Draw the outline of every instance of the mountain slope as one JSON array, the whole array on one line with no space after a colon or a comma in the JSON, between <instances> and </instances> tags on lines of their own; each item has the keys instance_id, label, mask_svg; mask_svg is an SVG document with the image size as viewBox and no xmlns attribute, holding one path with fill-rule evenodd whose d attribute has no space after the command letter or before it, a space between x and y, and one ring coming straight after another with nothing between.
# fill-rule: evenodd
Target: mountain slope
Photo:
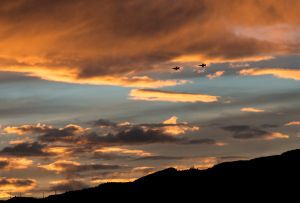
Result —
<instances>
[{"instance_id":1,"label":"mountain slope","mask_svg":"<svg viewBox=\"0 0 300 203\"><path fill-rule=\"evenodd\" d=\"M193 169L181 171L171 168L148 175L130 183L110 183L99 185L98 187L64 193L60 195L50 196L44 199L18 198L13 198L7 202L23 202L21 203L34 202L50 203L59 202L85 202L130 201L138 202L159 201L163 200L170 201L186 201L190 200L200 202L207 200L233 200L241 202L252 200L252 201L265 200L269 201L283 199L286 201L291 198L297 198L300 175L300 150L293 150L280 155L258 158L246 161L238 161L223 163L217 165L207 170L201 170Z\"/></svg>"}]
</instances>

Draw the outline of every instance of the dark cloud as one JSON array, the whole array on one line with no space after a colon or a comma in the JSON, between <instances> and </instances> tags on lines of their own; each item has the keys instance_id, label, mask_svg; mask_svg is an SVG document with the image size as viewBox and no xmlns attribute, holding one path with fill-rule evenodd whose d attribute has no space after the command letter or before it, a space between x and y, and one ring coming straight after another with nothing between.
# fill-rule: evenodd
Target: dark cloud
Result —
<instances>
[{"instance_id":1,"label":"dark cloud","mask_svg":"<svg viewBox=\"0 0 300 203\"><path fill-rule=\"evenodd\" d=\"M20 135L29 134L36 134L40 135L38 137L39 141L46 142L53 142L60 141L71 142L75 142L79 135L83 134L86 130L86 129L80 126L72 124L66 125L65 127L59 128L55 128L49 125L42 124L38 123L37 125L28 125L12 126L8 126L4 128L4 132L8 134L16 134Z\"/></svg>"},{"instance_id":2,"label":"dark cloud","mask_svg":"<svg viewBox=\"0 0 300 203\"><path fill-rule=\"evenodd\" d=\"M7 160L1 160L0 163L0 169L4 169L5 168L9 165L9 161Z\"/></svg>"},{"instance_id":3,"label":"dark cloud","mask_svg":"<svg viewBox=\"0 0 300 203\"><path fill-rule=\"evenodd\" d=\"M229 131L233 133L233 138L240 139L253 139L258 138L265 139L269 140L279 138L288 138L289 136L285 134L277 132L271 132L261 129L260 128L247 125L230 125L232 126L226 126L221 128L224 130Z\"/></svg>"},{"instance_id":4,"label":"dark cloud","mask_svg":"<svg viewBox=\"0 0 300 203\"><path fill-rule=\"evenodd\" d=\"M222 128L225 130L235 132L241 132L251 129L251 127L247 125L232 125L230 126L226 126Z\"/></svg>"},{"instance_id":5,"label":"dark cloud","mask_svg":"<svg viewBox=\"0 0 300 203\"><path fill-rule=\"evenodd\" d=\"M189 140L188 139L187 144L206 144L217 145L218 143L216 140L207 138L208 139L195 139Z\"/></svg>"},{"instance_id":6,"label":"dark cloud","mask_svg":"<svg viewBox=\"0 0 300 203\"><path fill-rule=\"evenodd\" d=\"M149 124L143 124L119 126L121 128L116 130L119 131L115 134L109 134L102 136L94 132L86 135L85 138L89 143L97 143L101 145L135 145L157 143L164 143L185 144L217 144L217 141L210 139L197 139L191 140L183 136L176 136L168 134L168 132L164 131L163 127L182 126L188 126L188 124L180 123L176 124L162 123L155 124L155 123Z\"/></svg>"},{"instance_id":7,"label":"dark cloud","mask_svg":"<svg viewBox=\"0 0 300 203\"><path fill-rule=\"evenodd\" d=\"M261 127L264 128L276 128L280 126L281 125L273 124L262 124Z\"/></svg>"},{"instance_id":8,"label":"dark cloud","mask_svg":"<svg viewBox=\"0 0 300 203\"><path fill-rule=\"evenodd\" d=\"M160 155L156 156L150 156L140 157L133 160L134 161L153 161L168 160L181 160L186 158L188 157L174 156L165 156Z\"/></svg>"},{"instance_id":9,"label":"dark cloud","mask_svg":"<svg viewBox=\"0 0 300 203\"><path fill-rule=\"evenodd\" d=\"M86 135L86 139L91 143L97 143L105 145L120 145L129 144L133 145L138 144L161 143L174 143L179 142L183 139L181 138L174 137L164 133L160 130L154 130L150 129L146 130L140 127L134 127L126 131L122 131L117 133L118 134L110 134L103 136L93 133Z\"/></svg>"},{"instance_id":10,"label":"dark cloud","mask_svg":"<svg viewBox=\"0 0 300 203\"><path fill-rule=\"evenodd\" d=\"M99 153L94 153L93 158L97 159L110 160L115 160L120 159L124 160L127 159L131 159L132 157L133 156L128 156L115 154Z\"/></svg>"},{"instance_id":11,"label":"dark cloud","mask_svg":"<svg viewBox=\"0 0 300 203\"><path fill-rule=\"evenodd\" d=\"M125 167L118 165L110 165L106 164L108 165L98 164L91 164L89 165L82 165L72 168L74 167L69 168L70 170L68 171L73 172L82 172L94 170L113 170L123 168Z\"/></svg>"},{"instance_id":12,"label":"dark cloud","mask_svg":"<svg viewBox=\"0 0 300 203\"><path fill-rule=\"evenodd\" d=\"M241 160L249 159L249 157L241 156L222 156L224 157L219 157L220 160L225 161Z\"/></svg>"},{"instance_id":13,"label":"dark cloud","mask_svg":"<svg viewBox=\"0 0 300 203\"><path fill-rule=\"evenodd\" d=\"M75 125L68 125L63 128L54 128L46 127L42 129L32 126L22 127L24 126L16 127L11 127L21 131L21 133L27 132L32 133L39 133L38 140L45 142L49 142L80 143L86 143L103 146L106 145L139 144L160 143L174 143L179 142L184 140L180 137L175 137L170 135L159 129L144 128L145 126L134 125L124 126L115 126L114 131L117 131L114 133L108 133L107 135L105 131L95 132L87 132L79 126ZM18 145L12 148L28 147L32 147L31 144L27 143L20 146ZM34 147L42 146L36 142ZM8 149L4 148L5 151L13 149L8 148Z\"/></svg>"},{"instance_id":14,"label":"dark cloud","mask_svg":"<svg viewBox=\"0 0 300 203\"><path fill-rule=\"evenodd\" d=\"M28 142L19 144L11 146L10 146L3 148L0 152L1 155L14 156L21 156L19 157L28 156L46 156L51 155L43 151L46 147L46 145L38 142L35 142L31 143Z\"/></svg>"},{"instance_id":15,"label":"dark cloud","mask_svg":"<svg viewBox=\"0 0 300 203\"><path fill-rule=\"evenodd\" d=\"M56 184L52 186L51 185L50 191L53 192L53 191L64 192L70 191L84 189L82 188L87 188L90 186L88 185L82 181L72 180L64 180L66 181L61 181L61 183Z\"/></svg>"},{"instance_id":16,"label":"dark cloud","mask_svg":"<svg viewBox=\"0 0 300 203\"><path fill-rule=\"evenodd\" d=\"M126 166L117 165L107 164L82 164L78 162L71 161L65 160L59 160L55 162L47 165L42 165L39 167L50 171L54 171L58 173L62 173L66 175L75 176L73 175L81 174L87 172L103 170L115 170L125 168L129 168Z\"/></svg>"},{"instance_id":17,"label":"dark cloud","mask_svg":"<svg viewBox=\"0 0 300 203\"><path fill-rule=\"evenodd\" d=\"M46 129L39 133L43 133L39 136L39 140L45 142L49 142L62 141L66 140L67 142L71 142L77 138L77 133L82 133L83 130L84 129L79 126L75 125L68 125L63 128L52 128Z\"/></svg>"},{"instance_id":18,"label":"dark cloud","mask_svg":"<svg viewBox=\"0 0 300 203\"><path fill-rule=\"evenodd\" d=\"M11 185L17 187L26 187L35 185L36 181L31 179L19 179L9 178L1 177L0 180L0 186Z\"/></svg>"},{"instance_id":19,"label":"dark cloud","mask_svg":"<svg viewBox=\"0 0 300 203\"><path fill-rule=\"evenodd\" d=\"M119 165L97 164L91 164L75 165L63 163L61 163L57 165L63 168L64 168L66 173L81 172L86 172L96 170L113 170L123 168L125 168Z\"/></svg>"},{"instance_id":20,"label":"dark cloud","mask_svg":"<svg viewBox=\"0 0 300 203\"><path fill-rule=\"evenodd\" d=\"M92 122L95 128L84 128L80 126L72 124L67 125L61 128L57 128L41 124L33 125L9 126L3 129L7 133L28 134L37 134L37 140L43 143L52 144L58 142L68 144L77 144L73 151L75 153L82 153L97 147L123 145L138 145L160 143L185 144L205 144L218 145L218 141L211 139L190 139L186 137L187 132L199 130L198 126L189 125L188 123L177 123L177 117L171 117L170 119L161 123L137 124L123 123L117 123L107 120L100 119L94 122ZM16 151L25 151L20 149L28 147L31 148L34 146L34 148L41 147L36 151L39 152L45 146L36 142L33 144L25 143L20 146L8 147L4 149L2 153ZM114 158L106 155L101 158ZM80 145L86 146L81 148Z\"/></svg>"},{"instance_id":21,"label":"dark cloud","mask_svg":"<svg viewBox=\"0 0 300 203\"><path fill-rule=\"evenodd\" d=\"M96 126L113 127L114 127L118 124L116 123L106 119L99 119L95 121L93 121L93 124Z\"/></svg>"},{"instance_id":22,"label":"dark cloud","mask_svg":"<svg viewBox=\"0 0 300 203\"><path fill-rule=\"evenodd\" d=\"M264 130L258 128L254 128L250 126L246 125L231 125L233 126L228 126L221 128L227 131L234 132L233 137L239 139L244 139L259 138L263 137L268 134L268 132Z\"/></svg>"},{"instance_id":23,"label":"dark cloud","mask_svg":"<svg viewBox=\"0 0 300 203\"><path fill-rule=\"evenodd\" d=\"M33 181L28 179L29 180L23 179L25 180L16 180L14 183L15 186L20 186L18 187L22 186L26 186L31 185L34 183ZM7 179L0 179L0 185L4 185L11 184L11 182Z\"/></svg>"}]
</instances>

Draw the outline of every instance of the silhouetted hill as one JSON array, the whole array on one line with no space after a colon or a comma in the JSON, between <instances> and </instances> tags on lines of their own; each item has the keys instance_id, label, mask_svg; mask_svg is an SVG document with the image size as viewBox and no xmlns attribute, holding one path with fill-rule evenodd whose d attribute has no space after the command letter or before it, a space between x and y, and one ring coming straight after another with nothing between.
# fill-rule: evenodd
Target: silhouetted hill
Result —
<instances>
[{"instance_id":1,"label":"silhouetted hill","mask_svg":"<svg viewBox=\"0 0 300 203\"><path fill-rule=\"evenodd\" d=\"M294 150L275 156L263 157L245 161L238 161L223 163L217 165L207 170L201 170L193 169L181 171L171 168L160 171L141 178L133 182L125 183L109 183L100 185L97 187L76 191L68 192L63 194L50 196L44 199L22 198L14 198L7 201L20 203L35 202L47 203L66 202L84 202L88 203L99 202L114 202L118 201L127 202L155 202L168 201L166 202L176 201L189 202L187 201L200 202L213 201L217 200L241 202L246 202L250 201L255 202L267 201L267 202L280 200L286 202L293 198L297 203L299 190L298 188L300 176L300 150Z\"/></svg>"}]
</instances>

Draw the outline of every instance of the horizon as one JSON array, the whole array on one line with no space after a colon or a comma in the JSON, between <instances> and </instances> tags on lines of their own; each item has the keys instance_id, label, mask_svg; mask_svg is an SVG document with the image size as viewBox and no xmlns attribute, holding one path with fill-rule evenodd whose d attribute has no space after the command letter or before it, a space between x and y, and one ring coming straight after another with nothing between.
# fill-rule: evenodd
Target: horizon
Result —
<instances>
[{"instance_id":1,"label":"horizon","mask_svg":"<svg viewBox=\"0 0 300 203\"><path fill-rule=\"evenodd\" d=\"M300 82L300 2L293 0L214 0L159 0L155 1L137 0L128 1L106 0L59 0L1 0L0 5L0 142L0 200L19 194L33 197L91 187L107 182L126 182L169 167L180 169L196 168L205 169L224 162L272 155L300 147L300 120L299 116Z\"/></svg>"}]
</instances>

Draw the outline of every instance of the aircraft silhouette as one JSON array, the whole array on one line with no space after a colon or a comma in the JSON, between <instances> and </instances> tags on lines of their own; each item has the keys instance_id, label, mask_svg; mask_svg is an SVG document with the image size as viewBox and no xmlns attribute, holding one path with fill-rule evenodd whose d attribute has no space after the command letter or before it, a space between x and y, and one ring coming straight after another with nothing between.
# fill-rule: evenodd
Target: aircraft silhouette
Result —
<instances>
[{"instance_id":1,"label":"aircraft silhouette","mask_svg":"<svg viewBox=\"0 0 300 203\"><path fill-rule=\"evenodd\" d=\"M171 69L177 70L176 71L180 69L181 68L177 66Z\"/></svg>"},{"instance_id":2,"label":"aircraft silhouette","mask_svg":"<svg viewBox=\"0 0 300 203\"><path fill-rule=\"evenodd\" d=\"M202 64L197 66L201 66L202 68L206 67L206 64Z\"/></svg>"}]
</instances>

